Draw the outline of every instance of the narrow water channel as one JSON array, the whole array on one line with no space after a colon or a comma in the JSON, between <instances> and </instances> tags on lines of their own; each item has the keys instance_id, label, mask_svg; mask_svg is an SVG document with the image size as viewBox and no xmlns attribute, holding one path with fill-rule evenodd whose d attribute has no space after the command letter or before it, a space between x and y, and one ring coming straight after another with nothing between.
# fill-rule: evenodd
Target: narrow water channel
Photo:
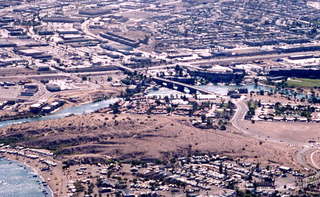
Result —
<instances>
[{"instance_id":1,"label":"narrow water channel","mask_svg":"<svg viewBox=\"0 0 320 197\"><path fill-rule=\"evenodd\" d=\"M50 114L38 117L26 118L19 119L13 120L1 121L0 124L0 128L15 124L19 124L29 122L34 122L38 121L47 120L58 119L63 118L72 114L75 115L86 114L91 113L100 109L105 108L112 104L113 104L120 100L117 98L113 98L101 101L92 103L84 104L77 106L66 108L62 110L55 113Z\"/></svg>"}]
</instances>

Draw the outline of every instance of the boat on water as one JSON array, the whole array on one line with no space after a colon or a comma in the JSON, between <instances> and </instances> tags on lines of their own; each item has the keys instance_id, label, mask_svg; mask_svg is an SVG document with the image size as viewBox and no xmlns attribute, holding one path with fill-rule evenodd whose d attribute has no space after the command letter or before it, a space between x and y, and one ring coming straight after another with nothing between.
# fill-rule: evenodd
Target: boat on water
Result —
<instances>
[{"instance_id":1,"label":"boat on water","mask_svg":"<svg viewBox=\"0 0 320 197\"><path fill-rule=\"evenodd\" d=\"M43 189L42 192L43 193L47 196L49 194L47 190Z\"/></svg>"},{"instance_id":2,"label":"boat on water","mask_svg":"<svg viewBox=\"0 0 320 197\"><path fill-rule=\"evenodd\" d=\"M32 172L30 174L33 178L37 178L38 176L36 173Z\"/></svg>"},{"instance_id":3,"label":"boat on water","mask_svg":"<svg viewBox=\"0 0 320 197\"><path fill-rule=\"evenodd\" d=\"M71 117L75 115L76 114L70 113L64 117Z\"/></svg>"}]
</instances>

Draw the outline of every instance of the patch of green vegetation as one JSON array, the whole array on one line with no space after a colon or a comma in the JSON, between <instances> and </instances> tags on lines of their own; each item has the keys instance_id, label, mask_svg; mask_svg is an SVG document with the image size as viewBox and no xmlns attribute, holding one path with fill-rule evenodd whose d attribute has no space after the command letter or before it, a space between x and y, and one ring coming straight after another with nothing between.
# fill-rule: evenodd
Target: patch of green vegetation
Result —
<instances>
[{"instance_id":1,"label":"patch of green vegetation","mask_svg":"<svg viewBox=\"0 0 320 197\"><path fill-rule=\"evenodd\" d=\"M255 112L256 108L261 106L261 102L259 101L249 100L247 103L248 109L249 109L245 117L247 119L251 119L255 114Z\"/></svg>"},{"instance_id":2,"label":"patch of green vegetation","mask_svg":"<svg viewBox=\"0 0 320 197\"><path fill-rule=\"evenodd\" d=\"M279 102L276 102L278 103L275 103L275 114L278 115L297 115L308 118L309 119L311 118L311 114L316 111L314 107L307 106L303 106L299 105L293 108L292 106L288 105L283 105Z\"/></svg>"},{"instance_id":3,"label":"patch of green vegetation","mask_svg":"<svg viewBox=\"0 0 320 197\"><path fill-rule=\"evenodd\" d=\"M258 196L254 194L247 190L248 191L241 191L237 190L236 193L237 191L237 196L240 197L255 197Z\"/></svg>"},{"instance_id":4,"label":"patch of green vegetation","mask_svg":"<svg viewBox=\"0 0 320 197\"><path fill-rule=\"evenodd\" d=\"M286 83L288 87L307 87L311 88L316 87L320 87L320 80L318 79L299 78L290 78L292 79L288 79Z\"/></svg>"},{"instance_id":5,"label":"patch of green vegetation","mask_svg":"<svg viewBox=\"0 0 320 197\"><path fill-rule=\"evenodd\" d=\"M77 192L82 192L86 189L85 188L80 181L76 181L74 184L75 188Z\"/></svg>"}]
</instances>

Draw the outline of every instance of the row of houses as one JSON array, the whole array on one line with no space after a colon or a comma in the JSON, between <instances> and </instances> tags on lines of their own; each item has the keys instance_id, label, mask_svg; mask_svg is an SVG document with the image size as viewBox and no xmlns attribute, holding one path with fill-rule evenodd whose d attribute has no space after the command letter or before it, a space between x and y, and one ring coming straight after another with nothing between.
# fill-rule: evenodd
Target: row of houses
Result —
<instances>
[{"instance_id":1,"label":"row of houses","mask_svg":"<svg viewBox=\"0 0 320 197\"><path fill-rule=\"evenodd\" d=\"M51 103L42 102L36 103L30 106L29 111L33 113L45 113L43 114L49 113L55 110L64 105L65 102L60 100L56 101L55 101Z\"/></svg>"},{"instance_id":2,"label":"row of houses","mask_svg":"<svg viewBox=\"0 0 320 197\"><path fill-rule=\"evenodd\" d=\"M253 120L257 120L257 121L261 120L268 121L276 121L297 122L314 122L319 123L320 121L320 106L313 105L309 105L291 104L283 105L279 103L275 104L276 103L261 103L259 107L255 110L255 116L251 119ZM280 111L281 108L281 113Z\"/></svg>"}]
</instances>

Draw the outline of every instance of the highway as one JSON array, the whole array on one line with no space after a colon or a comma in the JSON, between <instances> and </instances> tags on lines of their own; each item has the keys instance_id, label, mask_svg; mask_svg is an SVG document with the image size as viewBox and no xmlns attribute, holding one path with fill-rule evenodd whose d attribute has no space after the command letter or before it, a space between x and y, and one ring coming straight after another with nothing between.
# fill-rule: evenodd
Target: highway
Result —
<instances>
[{"instance_id":1,"label":"highway","mask_svg":"<svg viewBox=\"0 0 320 197\"><path fill-rule=\"evenodd\" d=\"M272 61L272 59L282 58L291 56L306 55L319 55L320 53L319 51L315 52L304 52L290 53L280 54L264 55L254 56L232 57L219 57L208 59L198 59L190 61L174 61L168 60L166 61L171 63L163 63L159 65L155 66L151 66L147 68L137 68L136 70L138 71L155 70L173 68L177 65L187 68L195 69L199 69L199 67L197 66L204 65L226 64L237 63L246 63L251 62L257 60ZM277 64L274 62L270 63L269 61L270 66L272 63Z\"/></svg>"},{"instance_id":2,"label":"highway","mask_svg":"<svg viewBox=\"0 0 320 197\"><path fill-rule=\"evenodd\" d=\"M7 81L14 80L32 79L49 78L56 78L60 77L67 78L79 79L75 76L81 76L88 75L86 76L95 75L101 75L120 72L119 70L113 70L109 71L105 71L89 72L68 73L63 72L55 73L36 74L26 75L22 75L4 76L0 76L0 81L4 81L9 80Z\"/></svg>"},{"instance_id":3,"label":"highway","mask_svg":"<svg viewBox=\"0 0 320 197\"><path fill-rule=\"evenodd\" d=\"M189 64L194 65L198 65L205 64L203 65L214 64L219 64L236 62L241 63L249 62L257 60L261 60L274 59L287 57L291 56L306 55L319 55L320 52L318 51L314 52L304 52L286 53L262 55L245 56L241 57L232 57L220 58L222 57L209 59L199 60L193 60L192 62L188 62Z\"/></svg>"}]
</instances>

